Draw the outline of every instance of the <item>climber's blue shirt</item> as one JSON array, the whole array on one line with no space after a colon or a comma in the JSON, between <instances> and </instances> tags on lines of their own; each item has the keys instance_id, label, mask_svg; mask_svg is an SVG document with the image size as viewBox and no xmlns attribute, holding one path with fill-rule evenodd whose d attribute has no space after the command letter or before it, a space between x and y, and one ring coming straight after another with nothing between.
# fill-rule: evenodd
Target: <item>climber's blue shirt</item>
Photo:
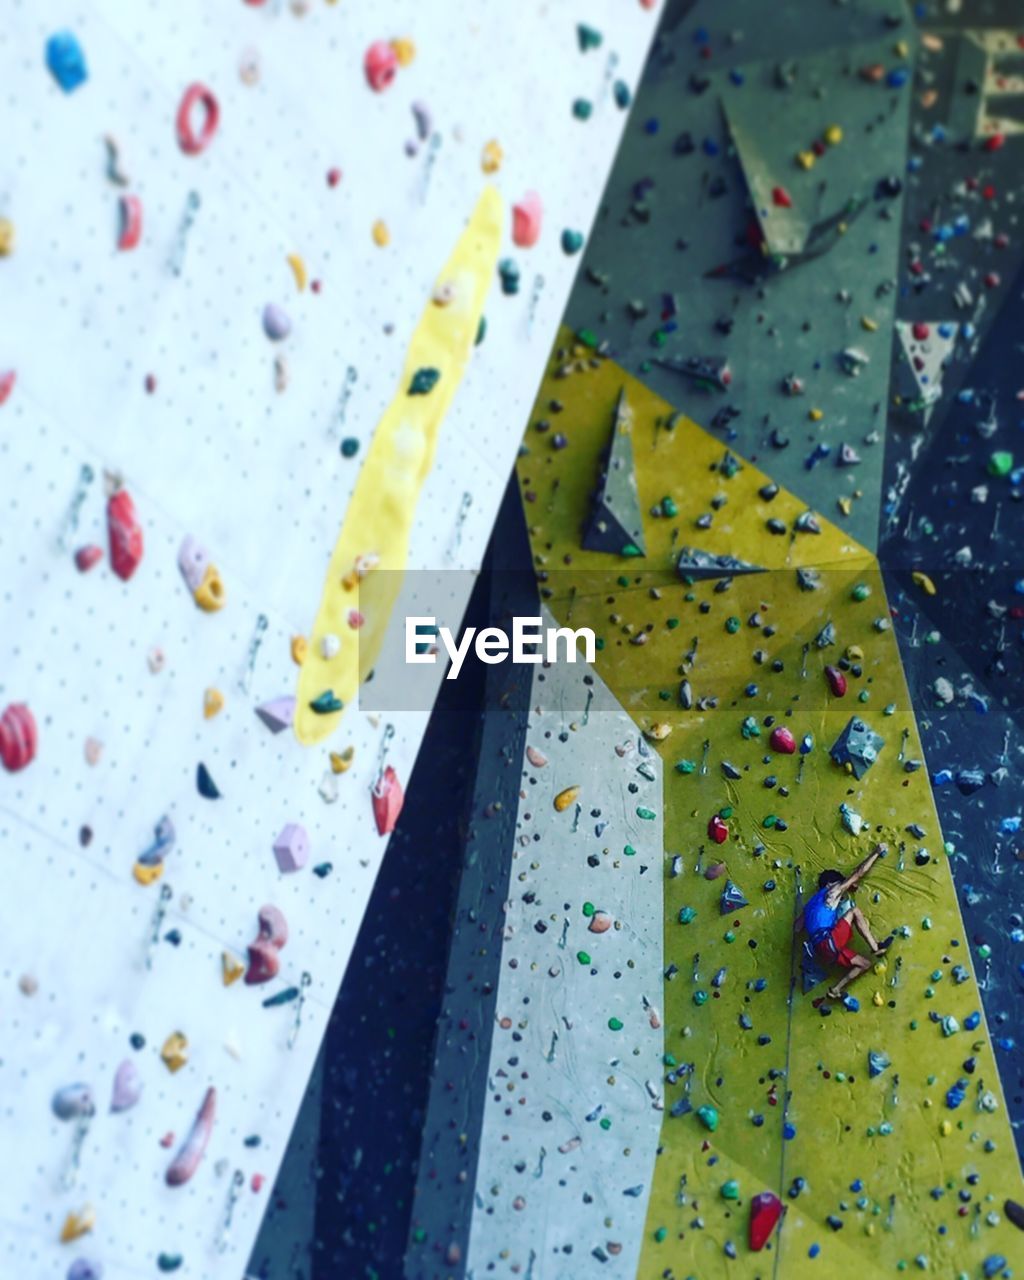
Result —
<instances>
[{"instance_id":1,"label":"climber's blue shirt","mask_svg":"<svg viewBox=\"0 0 1024 1280\"><path fill-rule=\"evenodd\" d=\"M830 933L840 915L839 904L834 907L828 905L826 901L828 889L819 889L808 901L804 909L804 920L806 931L812 939L821 934Z\"/></svg>"}]
</instances>

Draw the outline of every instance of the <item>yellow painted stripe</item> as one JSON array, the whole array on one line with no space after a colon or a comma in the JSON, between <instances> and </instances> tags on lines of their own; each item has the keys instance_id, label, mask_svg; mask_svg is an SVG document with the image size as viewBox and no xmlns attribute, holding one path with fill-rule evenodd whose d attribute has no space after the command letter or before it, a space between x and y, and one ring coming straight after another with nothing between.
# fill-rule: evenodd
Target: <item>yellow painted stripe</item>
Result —
<instances>
[{"instance_id":1,"label":"yellow painted stripe","mask_svg":"<svg viewBox=\"0 0 1024 1280\"><path fill-rule=\"evenodd\" d=\"M488 290L495 273L502 232L503 205L496 188L485 188L466 228L437 280L438 287L448 286L452 297L444 306L430 300L410 341L398 391L377 425L332 555L305 662L300 666L294 727L298 740L308 746L324 740L336 727L342 712L320 715L309 704L329 689L347 706L377 659L400 587L419 496L432 466L440 427L464 374L475 341ZM409 388L418 369L436 369L441 376L428 395L409 395ZM359 557L375 556L377 566L356 584L345 588ZM338 635L342 648L331 660L323 657L322 642L326 635ZM354 608L361 612L365 621L357 632L347 620Z\"/></svg>"}]
</instances>

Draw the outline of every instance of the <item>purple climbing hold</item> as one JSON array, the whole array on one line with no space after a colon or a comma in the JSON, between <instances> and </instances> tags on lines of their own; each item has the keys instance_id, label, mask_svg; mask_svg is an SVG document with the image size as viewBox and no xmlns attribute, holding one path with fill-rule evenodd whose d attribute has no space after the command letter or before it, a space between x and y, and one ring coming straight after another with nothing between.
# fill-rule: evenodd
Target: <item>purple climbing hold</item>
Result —
<instances>
[{"instance_id":1,"label":"purple climbing hold","mask_svg":"<svg viewBox=\"0 0 1024 1280\"><path fill-rule=\"evenodd\" d=\"M255 708L256 714L272 733L278 733L288 728L293 724L296 701L293 696L284 695L261 704Z\"/></svg>"},{"instance_id":2,"label":"purple climbing hold","mask_svg":"<svg viewBox=\"0 0 1024 1280\"><path fill-rule=\"evenodd\" d=\"M300 823L287 823L273 844L273 850L279 869L283 873L293 872L302 869L308 861L310 849L309 835Z\"/></svg>"}]
</instances>

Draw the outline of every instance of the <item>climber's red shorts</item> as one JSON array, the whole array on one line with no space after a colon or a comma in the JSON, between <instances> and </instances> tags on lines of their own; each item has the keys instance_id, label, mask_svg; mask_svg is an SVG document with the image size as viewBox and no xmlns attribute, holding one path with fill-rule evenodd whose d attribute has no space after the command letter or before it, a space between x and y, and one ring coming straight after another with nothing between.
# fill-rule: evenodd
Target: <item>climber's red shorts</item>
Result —
<instances>
[{"instance_id":1,"label":"climber's red shorts","mask_svg":"<svg viewBox=\"0 0 1024 1280\"><path fill-rule=\"evenodd\" d=\"M847 945L852 938L852 929L850 923L842 916L832 928L830 937L826 938L819 942L816 949L821 959L844 968L850 968L857 953Z\"/></svg>"}]
</instances>

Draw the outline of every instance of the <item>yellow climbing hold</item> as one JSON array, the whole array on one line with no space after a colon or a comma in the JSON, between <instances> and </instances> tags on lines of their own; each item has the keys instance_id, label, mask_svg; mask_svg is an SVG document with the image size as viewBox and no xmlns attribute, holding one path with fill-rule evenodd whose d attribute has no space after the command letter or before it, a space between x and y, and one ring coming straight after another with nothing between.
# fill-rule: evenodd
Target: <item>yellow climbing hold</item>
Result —
<instances>
[{"instance_id":1,"label":"yellow climbing hold","mask_svg":"<svg viewBox=\"0 0 1024 1280\"><path fill-rule=\"evenodd\" d=\"M209 565L206 570L202 581L194 593L195 602L200 609L207 612L215 612L220 610L225 602L226 594L218 571L214 565Z\"/></svg>"},{"instance_id":2,"label":"yellow climbing hold","mask_svg":"<svg viewBox=\"0 0 1024 1280\"><path fill-rule=\"evenodd\" d=\"M839 145L843 138L843 133L842 129L839 125L833 124L826 129L824 135L824 139L827 144L831 146Z\"/></svg>"},{"instance_id":3,"label":"yellow climbing hold","mask_svg":"<svg viewBox=\"0 0 1024 1280\"><path fill-rule=\"evenodd\" d=\"M556 795L553 802L556 811L563 812L576 801L580 788L577 784L563 790Z\"/></svg>"},{"instance_id":4,"label":"yellow climbing hold","mask_svg":"<svg viewBox=\"0 0 1024 1280\"><path fill-rule=\"evenodd\" d=\"M821 421L824 415L822 410L816 407L810 409L808 413L809 420L816 422Z\"/></svg>"},{"instance_id":5,"label":"yellow climbing hold","mask_svg":"<svg viewBox=\"0 0 1024 1280\"><path fill-rule=\"evenodd\" d=\"M308 277L304 261L299 255L294 253L288 255L286 260L292 271L298 291L303 291L306 286Z\"/></svg>"},{"instance_id":6,"label":"yellow climbing hold","mask_svg":"<svg viewBox=\"0 0 1024 1280\"><path fill-rule=\"evenodd\" d=\"M187 1038L183 1033L175 1031L168 1036L161 1050L161 1058L169 1070L174 1073L186 1065L189 1055L189 1047Z\"/></svg>"},{"instance_id":7,"label":"yellow climbing hold","mask_svg":"<svg viewBox=\"0 0 1024 1280\"><path fill-rule=\"evenodd\" d=\"M416 49L414 43L407 38L396 38L390 42L391 47L395 54L398 62L401 67L406 67L410 65L414 59L416 54Z\"/></svg>"},{"instance_id":8,"label":"yellow climbing hold","mask_svg":"<svg viewBox=\"0 0 1024 1280\"><path fill-rule=\"evenodd\" d=\"M388 226L381 218L374 222L372 229L372 237L375 244L379 247L386 247L390 242L390 232Z\"/></svg>"},{"instance_id":9,"label":"yellow climbing hold","mask_svg":"<svg viewBox=\"0 0 1024 1280\"><path fill-rule=\"evenodd\" d=\"M15 230L14 225L8 218L0 218L0 257L4 257L8 256L13 252L15 240Z\"/></svg>"},{"instance_id":10,"label":"yellow climbing hold","mask_svg":"<svg viewBox=\"0 0 1024 1280\"><path fill-rule=\"evenodd\" d=\"M138 883L144 886L148 886L154 883L162 876L164 867L162 862L152 865L137 862L133 865L132 872Z\"/></svg>"},{"instance_id":11,"label":"yellow climbing hold","mask_svg":"<svg viewBox=\"0 0 1024 1280\"><path fill-rule=\"evenodd\" d=\"M866 315L862 315L860 322L863 329L868 332L875 332L878 328L878 322Z\"/></svg>"},{"instance_id":12,"label":"yellow climbing hold","mask_svg":"<svg viewBox=\"0 0 1024 1280\"><path fill-rule=\"evenodd\" d=\"M795 158L798 165L805 170L810 170L814 165L816 161L815 154L811 151L799 151Z\"/></svg>"},{"instance_id":13,"label":"yellow climbing hold","mask_svg":"<svg viewBox=\"0 0 1024 1280\"><path fill-rule=\"evenodd\" d=\"M245 964L243 960L232 952L224 951L222 955L222 980L225 987L232 985L245 972Z\"/></svg>"},{"instance_id":14,"label":"yellow climbing hold","mask_svg":"<svg viewBox=\"0 0 1024 1280\"><path fill-rule=\"evenodd\" d=\"M494 174L499 170L503 161L503 149L497 141L492 139L486 143L483 149L481 159L481 166L485 174Z\"/></svg>"},{"instance_id":15,"label":"yellow climbing hold","mask_svg":"<svg viewBox=\"0 0 1024 1280\"><path fill-rule=\"evenodd\" d=\"M327 738L377 660L401 586L420 494L431 470L440 429L473 352L486 297L494 277L504 230L503 202L495 187L486 187L437 281L454 285L453 301L441 308L428 300L410 341L396 394L376 426L330 560L306 658L300 669L294 725L298 740L309 746ZM322 655L321 642L325 636L348 634L351 610L363 616L357 642L347 643L329 663ZM408 394L416 373L427 368L438 373L427 394Z\"/></svg>"},{"instance_id":16,"label":"yellow climbing hold","mask_svg":"<svg viewBox=\"0 0 1024 1280\"><path fill-rule=\"evenodd\" d=\"M330 752L330 762L331 768L334 773L339 775L345 773L350 768L354 758L354 748L350 746L340 753Z\"/></svg>"},{"instance_id":17,"label":"yellow climbing hold","mask_svg":"<svg viewBox=\"0 0 1024 1280\"><path fill-rule=\"evenodd\" d=\"M912 575L912 580L914 584L924 590L927 595L932 596L936 595L936 588L934 583L928 575L919 571L915 571Z\"/></svg>"},{"instance_id":18,"label":"yellow climbing hold","mask_svg":"<svg viewBox=\"0 0 1024 1280\"><path fill-rule=\"evenodd\" d=\"M290 649L292 659L295 664L301 666L305 661L308 651L308 643L305 637L301 635L296 635L291 638Z\"/></svg>"},{"instance_id":19,"label":"yellow climbing hold","mask_svg":"<svg viewBox=\"0 0 1024 1280\"><path fill-rule=\"evenodd\" d=\"M222 692L214 687L209 687L204 691L203 704L204 719L212 719L223 709L225 701Z\"/></svg>"},{"instance_id":20,"label":"yellow climbing hold","mask_svg":"<svg viewBox=\"0 0 1024 1280\"><path fill-rule=\"evenodd\" d=\"M92 1231L95 1226L96 1220L95 1212L91 1205L86 1205L78 1212L70 1211L66 1217L60 1235L60 1242L69 1243Z\"/></svg>"}]
</instances>

